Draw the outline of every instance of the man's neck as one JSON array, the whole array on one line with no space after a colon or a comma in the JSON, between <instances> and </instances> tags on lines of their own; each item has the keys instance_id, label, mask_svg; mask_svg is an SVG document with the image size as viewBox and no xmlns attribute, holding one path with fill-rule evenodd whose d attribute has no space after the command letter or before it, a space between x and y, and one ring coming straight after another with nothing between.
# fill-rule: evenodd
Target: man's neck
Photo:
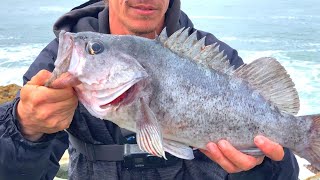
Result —
<instances>
[{"instance_id":1,"label":"man's neck","mask_svg":"<svg viewBox=\"0 0 320 180\"><path fill-rule=\"evenodd\" d=\"M141 33L139 32L131 31L124 25L119 22L121 21L116 20L112 20L114 19L110 18L110 13L109 15L109 24L110 32L111 34L124 35L136 35L141 37L150 38L148 39L153 39L158 35L160 34L163 28L164 24L164 18L161 22L155 29L154 31L150 32L143 33L142 31Z\"/></svg>"},{"instance_id":2,"label":"man's neck","mask_svg":"<svg viewBox=\"0 0 320 180\"><path fill-rule=\"evenodd\" d=\"M110 32L111 34L124 35L134 35L147 38L152 39L154 39L158 33L156 31L148 33L139 33L130 31L125 28L114 28L114 25L113 27L111 23L110 25Z\"/></svg>"}]
</instances>

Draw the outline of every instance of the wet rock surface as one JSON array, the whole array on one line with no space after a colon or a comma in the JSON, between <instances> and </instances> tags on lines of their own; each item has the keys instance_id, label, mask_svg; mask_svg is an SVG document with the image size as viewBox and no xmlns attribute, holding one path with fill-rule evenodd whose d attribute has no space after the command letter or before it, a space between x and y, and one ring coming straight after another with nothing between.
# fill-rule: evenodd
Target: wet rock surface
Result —
<instances>
[{"instance_id":1,"label":"wet rock surface","mask_svg":"<svg viewBox=\"0 0 320 180\"><path fill-rule=\"evenodd\" d=\"M2 104L9 101L13 100L15 98L16 94L21 88L21 87L15 84L9 84L11 85L1 86L0 87L0 104Z\"/></svg>"}]
</instances>

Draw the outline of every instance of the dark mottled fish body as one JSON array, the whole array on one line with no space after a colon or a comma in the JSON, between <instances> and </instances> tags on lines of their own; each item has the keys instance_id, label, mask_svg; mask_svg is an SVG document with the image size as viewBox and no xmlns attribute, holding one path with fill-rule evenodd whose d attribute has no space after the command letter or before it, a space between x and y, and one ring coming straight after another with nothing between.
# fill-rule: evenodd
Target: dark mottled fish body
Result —
<instances>
[{"instance_id":1,"label":"dark mottled fish body","mask_svg":"<svg viewBox=\"0 0 320 180\"><path fill-rule=\"evenodd\" d=\"M155 155L164 156L164 150L182 158L193 159L192 150L188 146L206 149L205 145L211 141L216 142L221 139L226 139L238 149L250 153L249 149L254 148L253 138L259 134L264 135L271 139L292 150L315 165L319 165L320 146L318 142L320 121L319 115L298 117L294 116L299 108L299 99L293 83L282 66L274 58L260 58L252 63L233 70L228 61L217 45L204 46L204 39L197 41L194 34L189 36L188 30L181 30L168 38L164 32L155 41L135 36L117 36L86 32L74 34L61 32L60 37L60 43L69 42L69 46L59 47L59 53L61 57L69 57L56 60L56 77L65 72L71 73L73 83L75 79L82 83L75 86L79 98L92 115L111 121L126 129L136 132L140 148ZM58 65L67 61L66 65Z\"/></svg>"},{"instance_id":2,"label":"dark mottled fish body","mask_svg":"<svg viewBox=\"0 0 320 180\"><path fill-rule=\"evenodd\" d=\"M187 59L184 59L177 55L162 47L160 43L156 41L145 41L144 39L132 37L127 38L123 37L113 37L112 42L122 41L121 45L109 43L115 49L124 50L133 57L146 69L148 74L152 79L151 83L153 92L150 99L150 107L163 127L164 136L168 135L173 139L187 143L191 146L202 148L210 141L216 141L219 139L227 139L237 147L253 147L253 137L258 134L268 134L268 137L282 141L278 137L286 138L288 134L293 134L297 136L287 143L288 146L295 144L300 141L305 132L304 128L309 126L305 120L297 121L295 116L280 114L277 109L272 109L271 105L260 95L250 88L247 83L239 79L225 75L214 70L210 71ZM294 123L293 127L288 130L288 125ZM283 139L283 144L287 140Z\"/></svg>"}]
</instances>

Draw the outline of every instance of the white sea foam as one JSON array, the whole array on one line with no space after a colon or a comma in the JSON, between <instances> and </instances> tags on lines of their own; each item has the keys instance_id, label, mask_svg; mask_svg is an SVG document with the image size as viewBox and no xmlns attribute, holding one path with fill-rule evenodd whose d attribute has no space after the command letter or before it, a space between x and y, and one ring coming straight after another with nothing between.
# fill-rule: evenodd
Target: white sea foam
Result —
<instances>
[{"instance_id":1,"label":"white sea foam","mask_svg":"<svg viewBox=\"0 0 320 180\"><path fill-rule=\"evenodd\" d=\"M242 57L245 63L249 63L256 59L260 58L261 57L273 57L278 56L283 52L285 51L279 50L275 50L259 51L254 51L242 50L238 50L239 55Z\"/></svg>"},{"instance_id":2,"label":"white sea foam","mask_svg":"<svg viewBox=\"0 0 320 180\"><path fill-rule=\"evenodd\" d=\"M313 47L318 48L314 50L320 51L320 43L314 43L308 42L310 43L304 43L304 46L307 47Z\"/></svg>"},{"instance_id":3,"label":"white sea foam","mask_svg":"<svg viewBox=\"0 0 320 180\"><path fill-rule=\"evenodd\" d=\"M0 35L0 40L16 40L21 38L18 37L8 36Z\"/></svg>"},{"instance_id":4,"label":"white sea foam","mask_svg":"<svg viewBox=\"0 0 320 180\"><path fill-rule=\"evenodd\" d=\"M309 165L310 163L306 160L302 158L301 158L298 156L296 156L296 160L297 159L300 171L299 174L299 178L300 180L304 180L308 178L309 177L314 176L315 174L308 170L305 166L305 165Z\"/></svg>"},{"instance_id":5,"label":"white sea foam","mask_svg":"<svg viewBox=\"0 0 320 180\"><path fill-rule=\"evenodd\" d=\"M8 47L0 47L0 85L5 85L9 84L14 83L21 85L22 83L22 77L30 65L36 57L45 46L47 44L21 44L20 46Z\"/></svg>"},{"instance_id":6,"label":"white sea foam","mask_svg":"<svg viewBox=\"0 0 320 180\"><path fill-rule=\"evenodd\" d=\"M22 44L18 46L10 46L0 47L0 67L4 67L2 65L8 62L13 63L18 63L22 61L29 61L31 64L31 62L39 53L46 45L47 44Z\"/></svg>"},{"instance_id":7,"label":"white sea foam","mask_svg":"<svg viewBox=\"0 0 320 180\"><path fill-rule=\"evenodd\" d=\"M27 71L28 67L29 66L22 66L24 67L12 68L4 68L0 67L0 86L8 85L9 84L13 84L13 83L21 86L22 84L22 78L23 74Z\"/></svg>"}]
</instances>

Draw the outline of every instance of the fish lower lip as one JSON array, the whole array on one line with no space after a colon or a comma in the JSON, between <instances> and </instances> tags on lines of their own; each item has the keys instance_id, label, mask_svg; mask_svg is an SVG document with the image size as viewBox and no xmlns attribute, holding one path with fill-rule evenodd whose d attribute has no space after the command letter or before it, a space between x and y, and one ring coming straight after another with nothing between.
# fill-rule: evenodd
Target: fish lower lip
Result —
<instances>
[{"instance_id":1,"label":"fish lower lip","mask_svg":"<svg viewBox=\"0 0 320 180\"><path fill-rule=\"evenodd\" d=\"M135 86L134 84L133 86L132 86L127 90L115 99L112 101L106 104L102 105L100 105L100 108L104 109L110 106L114 106L118 105L123 102L129 97Z\"/></svg>"}]
</instances>

